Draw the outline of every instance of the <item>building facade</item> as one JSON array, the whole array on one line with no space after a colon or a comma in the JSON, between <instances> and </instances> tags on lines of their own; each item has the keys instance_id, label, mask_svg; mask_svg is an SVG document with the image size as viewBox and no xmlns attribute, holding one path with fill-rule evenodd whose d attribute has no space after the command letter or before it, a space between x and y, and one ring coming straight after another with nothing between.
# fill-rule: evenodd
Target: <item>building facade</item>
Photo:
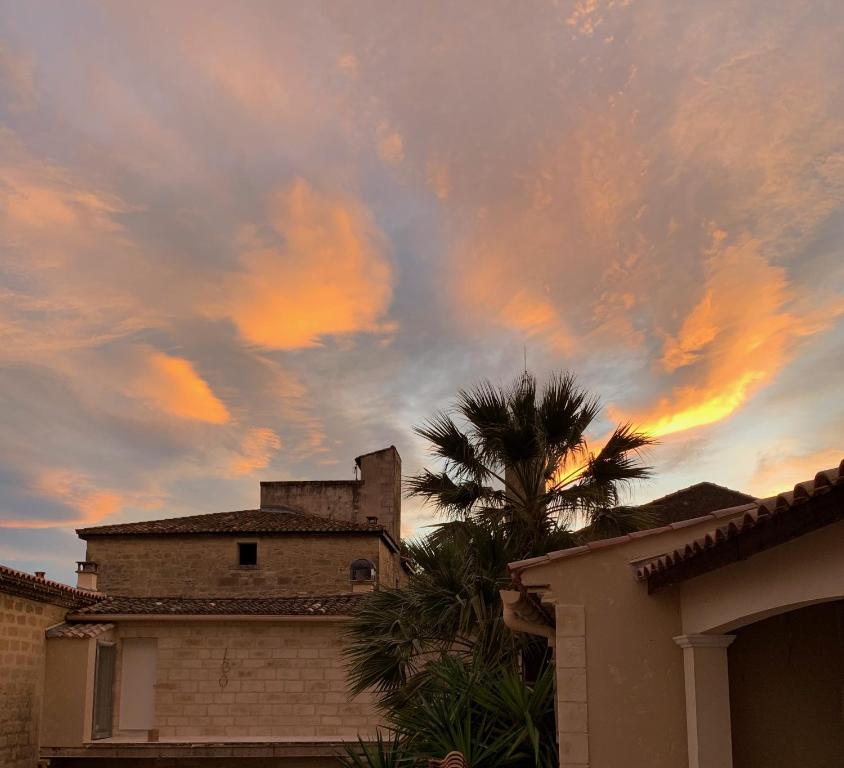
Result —
<instances>
[{"instance_id":1,"label":"building facade","mask_svg":"<svg viewBox=\"0 0 844 768\"><path fill-rule=\"evenodd\" d=\"M37 764L42 720L41 716L45 671L46 635L48 628L62 622L69 610L79 608L92 602L90 594L44 579L43 574L33 575L0 566L0 764L5 768L31 768Z\"/></svg>"},{"instance_id":2,"label":"building facade","mask_svg":"<svg viewBox=\"0 0 844 768\"><path fill-rule=\"evenodd\" d=\"M505 620L512 628L545 636L553 648L557 686L557 718L560 765L569 768L791 768L844 766L844 662L844 461L839 467L817 473L815 478L773 498L744 502L687 519L667 518L661 527L510 564L515 587L503 593Z\"/></svg>"},{"instance_id":3,"label":"building facade","mask_svg":"<svg viewBox=\"0 0 844 768\"><path fill-rule=\"evenodd\" d=\"M360 478L349 481L277 482L261 483L261 504L255 509L81 529L78 534L87 544L86 560L80 563L77 601L55 609L39 625L43 660L41 713L40 756L52 766L188 765L190 760L213 760L215 766L333 766L344 743L371 736L380 720L371 695L351 696L343 652L345 627L357 604L370 590L400 585L405 573L400 551L401 501L401 462L395 447L357 457Z\"/></svg>"}]
</instances>

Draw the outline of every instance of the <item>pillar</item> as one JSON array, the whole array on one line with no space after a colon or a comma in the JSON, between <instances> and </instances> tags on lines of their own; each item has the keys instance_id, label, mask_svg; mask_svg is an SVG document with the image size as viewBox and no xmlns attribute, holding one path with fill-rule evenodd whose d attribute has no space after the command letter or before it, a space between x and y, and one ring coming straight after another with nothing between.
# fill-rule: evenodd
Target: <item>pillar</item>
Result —
<instances>
[{"instance_id":1,"label":"pillar","mask_svg":"<svg viewBox=\"0 0 844 768\"><path fill-rule=\"evenodd\" d=\"M733 635L718 635L699 634L678 636L673 639L683 650L684 662L686 713L689 768L732 768L732 751L727 648L735 640Z\"/></svg>"}]
</instances>

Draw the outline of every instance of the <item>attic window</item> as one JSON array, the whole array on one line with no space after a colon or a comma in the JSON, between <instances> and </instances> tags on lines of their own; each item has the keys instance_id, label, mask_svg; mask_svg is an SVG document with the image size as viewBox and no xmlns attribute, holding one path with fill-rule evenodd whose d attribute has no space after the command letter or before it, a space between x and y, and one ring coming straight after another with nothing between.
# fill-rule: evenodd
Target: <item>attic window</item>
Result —
<instances>
[{"instance_id":1,"label":"attic window","mask_svg":"<svg viewBox=\"0 0 844 768\"><path fill-rule=\"evenodd\" d=\"M238 542L238 564L241 566L257 566L257 548L258 546L256 542Z\"/></svg>"},{"instance_id":2,"label":"attic window","mask_svg":"<svg viewBox=\"0 0 844 768\"><path fill-rule=\"evenodd\" d=\"M367 582L375 580L375 566L371 561L364 559L358 559L353 562L350 567L350 577L352 582Z\"/></svg>"}]
</instances>

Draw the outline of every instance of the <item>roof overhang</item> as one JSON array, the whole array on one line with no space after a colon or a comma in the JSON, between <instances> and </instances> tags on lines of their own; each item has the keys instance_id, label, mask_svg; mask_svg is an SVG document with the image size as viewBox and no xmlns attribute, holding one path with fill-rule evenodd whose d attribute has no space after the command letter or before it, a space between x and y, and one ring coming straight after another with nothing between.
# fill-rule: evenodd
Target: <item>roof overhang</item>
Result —
<instances>
[{"instance_id":1,"label":"roof overhang","mask_svg":"<svg viewBox=\"0 0 844 768\"><path fill-rule=\"evenodd\" d=\"M819 473L813 482L798 484L793 492L760 502L755 509L721 527L674 550L636 565L635 574L637 579L646 583L649 594L752 556L844 519L844 461L841 468Z\"/></svg>"},{"instance_id":2,"label":"roof overhang","mask_svg":"<svg viewBox=\"0 0 844 768\"><path fill-rule=\"evenodd\" d=\"M215 622L275 622L279 623L318 622L324 623L339 622L346 622L353 618L349 615L293 615L271 614L184 614L172 613L166 614L144 613L129 613L99 614L69 613L67 617L68 621L85 622L91 622L94 618L98 622L133 622L137 621L152 622L166 621Z\"/></svg>"}]
</instances>

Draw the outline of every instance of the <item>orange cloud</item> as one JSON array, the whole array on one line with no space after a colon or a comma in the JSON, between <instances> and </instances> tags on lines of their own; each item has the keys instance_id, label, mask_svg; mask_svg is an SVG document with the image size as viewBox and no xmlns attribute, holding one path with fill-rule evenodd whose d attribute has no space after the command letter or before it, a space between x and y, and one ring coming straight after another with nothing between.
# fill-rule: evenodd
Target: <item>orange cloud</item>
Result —
<instances>
[{"instance_id":1,"label":"orange cloud","mask_svg":"<svg viewBox=\"0 0 844 768\"><path fill-rule=\"evenodd\" d=\"M229 468L230 474L235 476L248 475L267 467L274 453L281 448L282 442L276 432L269 428L251 428L241 441L239 454L231 462Z\"/></svg>"},{"instance_id":2,"label":"orange cloud","mask_svg":"<svg viewBox=\"0 0 844 768\"><path fill-rule=\"evenodd\" d=\"M750 492L761 498L792 490L794 485L800 482L813 479L817 472L838 466L844 457L844 445L840 444L838 448L824 449L804 454L786 454L778 453L761 457L758 463L750 485Z\"/></svg>"},{"instance_id":3,"label":"orange cloud","mask_svg":"<svg viewBox=\"0 0 844 768\"><path fill-rule=\"evenodd\" d=\"M677 334L666 338L660 365L670 374L686 369L692 383L678 384L652 408L635 416L634 420L653 435L662 436L718 422L730 416L779 372L790 359L799 340L828 327L842 306L802 307L797 303L784 269L771 264L761 255L758 242L747 235L727 246L725 232L714 231L712 247L706 258L703 295L686 317Z\"/></svg>"},{"instance_id":4,"label":"orange cloud","mask_svg":"<svg viewBox=\"0 0 844 768\"><path fill-rule=\"evenodd\" d=\"M378 151L379 155L384 162L391 165L397 165L401 163L404 158L404 142L401 134L391 128L388 123L384 122L378 125L376 133L378 144Z\"/></svg>"},{"instance_id":5,"label":"orange cloud","mask_svg":"<svg viewBox=\"0 0 844 768\"><path fill-rule=\"evenodd\" d=\"M29 490L34 493L60 503L75 511L78 516L73 519L51 520L25 519L0 519L0 527L40 529L95 524L119 511L124 502L121 494L115 491L96 487L89 477L67 470L55 469L39 472L31 482Z\"/></svg>"},{"instance_id":6,"label":"orange cloud","mask_svg":"<svg viewBox=\"0 0 844 768\"><path fill-rule=\"evenodd\" d=\"M180 418L221 425L229 421L230 415L225 405L216 397L208 384L200 377L191 363L187 360L144 347L141 352L142 356L133 379L127 386L128 393L145 401L167 414Z\"/></svg>"},{"instance_id":7,"label":"orange cloud","mask_svg":"<svg viewBox=\"0 0 844 768\"><path fill-rule=\"evenodd\" d=\"M273 197L270 210L271 225L283 243L275 246L257 243L241 256L242 270L228 282L227 291L229 313L244 338L251 343L272 349L290 349L319 346L320 336L384 331L387 327L381 320L391 302L393 273L384 236L374 223L368 210L355 200L322 194L300 179Z\"/></svg>"}]
</instances>

